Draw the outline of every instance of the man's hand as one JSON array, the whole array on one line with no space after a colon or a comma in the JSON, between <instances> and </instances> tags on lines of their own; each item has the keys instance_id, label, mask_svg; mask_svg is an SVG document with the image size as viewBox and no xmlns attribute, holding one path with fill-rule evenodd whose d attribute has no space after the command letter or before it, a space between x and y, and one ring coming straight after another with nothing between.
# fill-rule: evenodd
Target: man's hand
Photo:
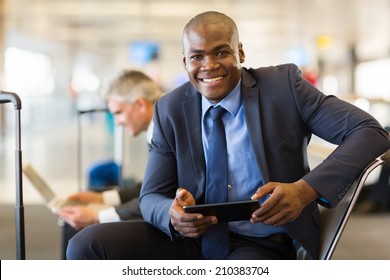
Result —
<instances>
[{"instance_id":1,"label":"man's hand","mask_svg":"<svg viewBox=\"0 0 390 280\"><path fill-rule=\"evenodd\" d=\"M102 204L104 203L103 198L103 194L99 192L96 192L89 191L85 192L80 192L69 196L69 199L72 200L87 204L90 203L95 203Z\"/></svg>"},{"instance_id":2,"label":"man's hand","mask_svg":"<svg viewBox=\"0 0 390 280\"><path fill-rule=\"evenodd\" d=\"M65 222L66 222L70 225L77 230L79 230L85 227L90 225L99 223L98 216L98 212L88 207L82 206L69 206L64 208L60 209L55 212L58 216L63 218Z\"/></svg>"},{"instance_id":3,"label":"man's hand","mask_svg":"<svg viewBox=\"0 0 390 280\"><path fill-rule=\"evenodd\" d=\"M281 226L287 223L294 221L300 214L305 206L319 197L319 195L308 183L303 180L300 180L292 184L284 183L271 182L259 188L252 197L252 199L257 200L269 194L269 198L261 205L259 209L254 212L251 219L252 224L260 222L266 224L277 226Z\"/></svg>"},{"instance_id":4,"label":"man's hand","mask_svg":"<svg viewBox=\"0 0 390 280\"><path fill-rule=\"evenodd\" d=\"M176 231L177 231L182 235L186 237L190 237L195 238L202 236L206 229L211 225L217 223L217 218L214 216L208 216L204 217L202 214L192 213L184 213L183 206L191 205L195 205L195 201L191 193L186 190L182 188L179 188L176 193L176 196L172 203L169 213L171 221L171 223Z\"/></svg>"}]
</instances>

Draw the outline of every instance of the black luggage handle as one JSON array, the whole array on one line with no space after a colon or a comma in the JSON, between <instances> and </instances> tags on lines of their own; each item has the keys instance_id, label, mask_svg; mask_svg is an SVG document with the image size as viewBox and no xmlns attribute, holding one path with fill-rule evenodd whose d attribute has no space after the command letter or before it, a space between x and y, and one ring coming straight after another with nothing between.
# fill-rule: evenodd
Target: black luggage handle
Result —
<instances>
[{"instance_id":1,"label":"black luggage handle","mask_svg":"<svg viewBox=\"0 0 390 280\"><path fill-rule=\"evenodd\" d=\"M20 110L21 108L21 101L20 97L16 94L11 92L8 92L0 91L0 103L5 103L12 102L14 106L15 110Z\"/></svg>"},{"instance_id":2,"label":"black luggage handle","mask_svg":"<svg viewBox=\"0 0 390 280\"><path fill-rule=\"evenodd\" d=\"M21 123L20 119L21 101L20 97L16 93L0 91L0 103L7 103L12 102L14 106L15 113L16 129L16 148L15 152L16 184L16 202L15 209L16 231L16 256L18 260L25 260L25 240L24 217L23 194L22 162L21 139Z\"/></svg>"}]
</instances>

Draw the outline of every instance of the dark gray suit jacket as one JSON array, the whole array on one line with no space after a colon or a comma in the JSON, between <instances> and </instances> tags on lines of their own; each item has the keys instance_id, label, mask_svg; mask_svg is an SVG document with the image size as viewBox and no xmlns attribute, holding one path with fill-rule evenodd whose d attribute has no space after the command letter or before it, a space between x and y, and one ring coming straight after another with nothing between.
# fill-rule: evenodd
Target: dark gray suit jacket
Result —
<instances>
[{"instance_id":1,"label":"dark gray suit jacket","mask_svg":"<svg viewBox=\"0 0 390 280\"><path fill-rule=\"evenodd\" d=\"M119 216L121 220L127 220L142 219L142 215L140 211L139 204L139 196L142 182L138 182L133 185L129 187L123 189L119 189L118 191L121 201L121 205L115 206L115 210Z\"/></svg>"},{"instance_id":2,"label":"dark gray suit jacket","mask_svg":"<svg viewBox=\"0 0 390 280\"><path fill-rule=\"evenodd\" d=\"M288 64L274 67L251 69L243 69L241 89L242 98L249 136L264 183L272 181L293 182L303 178L325 198L329 201L328 207L333 207L342 199L352 182L367 164L390 148L389 138L385 130L370 115L348 103L333 96L325 96L302 77L296 65ZM203 203L206 168L202 145L201 126L201 96L190 83L186 83L158 101L155 107L153 139L140 198L141 211L145 220L172 237L170 225L169 209L178 186L185 188L193 194L197 203ZM290 236L306 249L313 259L318 257L319 215L317 203L313 202L307 206L296 220L284 226ZM340 146L321 164L310 172L308 161L307 146L313 133L326 140Z\"/></svg>"}]
</instances>

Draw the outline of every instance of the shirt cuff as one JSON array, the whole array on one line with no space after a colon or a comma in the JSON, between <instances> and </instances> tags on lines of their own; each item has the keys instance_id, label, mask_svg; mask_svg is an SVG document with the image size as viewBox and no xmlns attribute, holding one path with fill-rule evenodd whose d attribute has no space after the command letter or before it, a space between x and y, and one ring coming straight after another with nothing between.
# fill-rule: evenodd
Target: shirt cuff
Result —
<instances>
[{"instance_id":1,"label":"shirt cuff","mask_svg":"<svg viewBox=\"0 0 390 280\"><path fill-rule=\"evenodd\" d=\"M102 193L103 197L103 203L107 205L114 206L120 205L121 203L120 197L118 191L115 189L111 190L105 191Z\"/></svg>"},{"instance_id":2,"label":"shirt cuff","mask_svg":"<svg viewBox=\"0 0 390 280\"><path fill-rule=\"evenodd\" d=\"M318 204L319 204L324 207L329 208L330 208L330 204L328 200L324 197L321 197L316 200Z\"/></svg>"},{"instance_id":3,"label":"shirt cuff","mask_svg":"<svg viewBox=\"0 0 390 280\"><path fill-rule=\"evenodd\" d=\"M116 222L117 222L121 221L119 216L114 207L110 207L110 208L103 209L98 212L98 215L99 223Z\"/></svg>"},{"instance_id":4,"label":"shirt cuff","mask_svg":"<svg viewBox=\"0 0 390 280\"><path fill-rule=\"evenodd\" d=\"M185 237L177 231L176 231L170 221L169 224L169 228L172 236L176 238L181 239Z\"/></svg>"}]
</instances>

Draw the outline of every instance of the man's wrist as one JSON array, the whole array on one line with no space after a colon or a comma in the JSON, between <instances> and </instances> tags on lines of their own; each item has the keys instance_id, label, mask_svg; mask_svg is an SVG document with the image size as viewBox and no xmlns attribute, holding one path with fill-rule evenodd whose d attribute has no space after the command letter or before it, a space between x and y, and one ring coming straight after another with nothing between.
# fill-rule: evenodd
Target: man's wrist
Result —
<instances>
[{"instance_id":1,"label":"man's wrist","mask_svg":"<svg viewBox=\"0 0 390 280\"><path fill-rule=\"evenodd\" d=\"M304 180L302 179L296 182L297 185L305 191L300 192L303 194L304 200L306 205L320 198L321 196L311 185Z\"/></svg>"}]
</instances>

